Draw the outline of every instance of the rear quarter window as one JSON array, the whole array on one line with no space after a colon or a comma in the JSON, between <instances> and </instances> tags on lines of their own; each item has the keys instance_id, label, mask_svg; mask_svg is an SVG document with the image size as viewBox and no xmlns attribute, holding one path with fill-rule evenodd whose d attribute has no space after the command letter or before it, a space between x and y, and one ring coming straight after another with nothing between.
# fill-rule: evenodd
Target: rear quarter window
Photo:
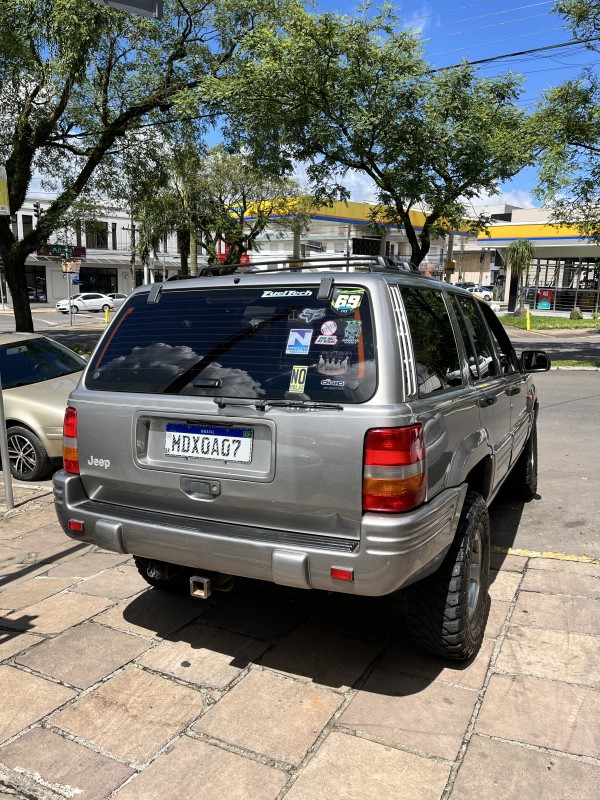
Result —
<instances>
[{"instance_id":1,"label":"rear quarter window","mask_svg":"<svg viewBox=\"0 0 600 800\"><path fill-rule=\"evenodd\" d=\"M315 401L357 403L365 401L373 395L376 383L372 318L367 290L351 285L336 286L331 300L317 300L318 287L304 286L213 289L209 288L163 291L157 303L148 303L146 293L132 296L95 352L86 375L85 386L91 390L266 399L306 399Z\"/></svg>"},{"instance_id":2,"label":"rear quarter window","mask_svg":"<svg viewBox=\"0 0 600 800\"><path fill-rule=\"evenodd\" d=\"M419 287L404 287L401 291L412 340L419 396L423 397L463 385L463 376L459 354L454 332L442 292L438 290Z\"/></svg>"}]
</instances>

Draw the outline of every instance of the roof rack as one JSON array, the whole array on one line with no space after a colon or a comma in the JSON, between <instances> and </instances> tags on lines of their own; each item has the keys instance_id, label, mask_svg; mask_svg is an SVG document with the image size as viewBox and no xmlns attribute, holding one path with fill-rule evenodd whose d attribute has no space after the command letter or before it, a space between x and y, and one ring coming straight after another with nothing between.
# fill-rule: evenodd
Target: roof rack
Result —
<instances>
[{"instance_id":1,"label":"roof rack","mask_svg":"<svg viewBox=\"0 0 600 800\"><path fill-rule=\"evenodd\" d=\"M198 270L198 276L227 275L239 272L244 273L256 271L265 272L278 272L285 271L296 272L315 269L322 271L330 269L334 270L378 272L388 273L409 272L421 274L417 266L409 261L402 261L392 256L367 256L363 255L337 256L316 257L288 258L278 260L272 260L254 261L250 263L222 264L211 266L205 266Z\"/></svg>"}]
</instances>

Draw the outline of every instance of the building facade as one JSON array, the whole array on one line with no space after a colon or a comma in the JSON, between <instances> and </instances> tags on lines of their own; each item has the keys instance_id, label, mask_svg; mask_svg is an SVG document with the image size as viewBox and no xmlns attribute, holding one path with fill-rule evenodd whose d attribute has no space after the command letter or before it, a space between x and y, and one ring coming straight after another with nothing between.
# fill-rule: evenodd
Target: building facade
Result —
<instances>
[{"instance_id":1,"label":"building facade","mask_svg":"<svg viewBox=\"0 0 600 800\"><path fill-rule=\"evenodd\" d=\"M504 254L511 241L524 237L534 242L536 257L524 279L526 302L533 308L567 311L578 305L583 312L597 312L599 308L600 246L578 236L573 229L552 227L545 209L498 205L484 208L494 219L486 235L473 236L464 231L456 231L446 238L433 241L427 257L420 267L424 274L455 283L470 283L495 287L494 298L512 308L518 303L517 280L505 263ZM31 304L53 304L68 295L83 291L128 293L138 285L170 278L181 270L176 236L166 236L150 265L143 266L134 260L135 223L126 209L116 209L113 213L82 225L80 229L56 232L48 246L29 257L25 268ZM410 261L410 247L403 229L391 227L382 234L370 226L370 203L336 202L313 214L309 231L301 238L301 250L305 256L344 255L391 255ZM274 222L264 232L249 255L250 261L276 261L292 257L294 236ZM49 202L31 196L17 214L12 226L16 236L23 238L37 222L36 212L43 213ZM73 261L78 274L65 273L63 261ZM422 212L413 212L413 223L418 230L424 219ZM3 276L0 285L2 300L10 302Z\"/></svg>"}]
</instances>

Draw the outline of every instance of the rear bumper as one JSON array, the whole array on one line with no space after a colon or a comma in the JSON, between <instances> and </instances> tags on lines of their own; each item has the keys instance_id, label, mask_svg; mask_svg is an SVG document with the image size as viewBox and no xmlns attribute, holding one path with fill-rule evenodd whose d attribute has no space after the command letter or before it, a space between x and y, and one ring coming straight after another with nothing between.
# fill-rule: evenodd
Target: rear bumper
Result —
<instances>
[{"instance_id":1,"label":"rear bumper","mask_svg":"<svg viewBox=\"0 0 600 800\"><path fill-rule=\"evenodd\" d=\"M202 569L274 582L278 584L372 596L388 594L421 578L435 570L453 540L467 487L463 485L443 492L415 511L397 515L364 514L360 540L315 534L304 534L196 519L143 511L91 501L86 495L80 477L60 471L53 478L56 512L64 531L73 539L94 544L104 549ZM332 580L331 567L354 570L353 582ZM83 533L76 533L68 529L70 519L83 523Z\"/></svg>"}]
</instances>

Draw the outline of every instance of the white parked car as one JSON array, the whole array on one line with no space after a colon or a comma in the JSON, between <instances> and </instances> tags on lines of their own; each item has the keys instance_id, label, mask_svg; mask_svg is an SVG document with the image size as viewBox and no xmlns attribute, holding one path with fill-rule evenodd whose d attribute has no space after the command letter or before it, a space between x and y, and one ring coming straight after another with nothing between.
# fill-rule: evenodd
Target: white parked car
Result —
<instances>
[{"instance_id":1,"label":"white parked car","mask_svg":"<svg viewBox=\"0 0 600 800\"><path fill-rule=\"evenodd\" d=\"M107 296L111 298L114 302L115 308L119 308L123 304L127 298L126 294L118 292L112 293L107 293Z\"/></svg>"},{"instance_id":2,"label":"white parked car","mask_svg":"<svg viewBox=\"0 0 600 800\"><path fill-rule=\"evenodd\" d=\"M493 297L493 293L489 288L477 286L472 287L467 287L467 291L473 294L477 297L486 301L491 301Z\"/></svg>"},{"instance_id":3,"label":"white parked car","mask_svg":"<svg viewBox=\"0 0 600 800\"><path fill-rule=\"evenodd\" d=\"M74 314L83 311L101 311L110 310L115 308L115 304L112 298L105 294L91 293L83 293L75 295L70 298L71 307ZM65 314L69 313L69 299L66 298L56 303L56 309Z\"/></svg>"}]
</instances>

